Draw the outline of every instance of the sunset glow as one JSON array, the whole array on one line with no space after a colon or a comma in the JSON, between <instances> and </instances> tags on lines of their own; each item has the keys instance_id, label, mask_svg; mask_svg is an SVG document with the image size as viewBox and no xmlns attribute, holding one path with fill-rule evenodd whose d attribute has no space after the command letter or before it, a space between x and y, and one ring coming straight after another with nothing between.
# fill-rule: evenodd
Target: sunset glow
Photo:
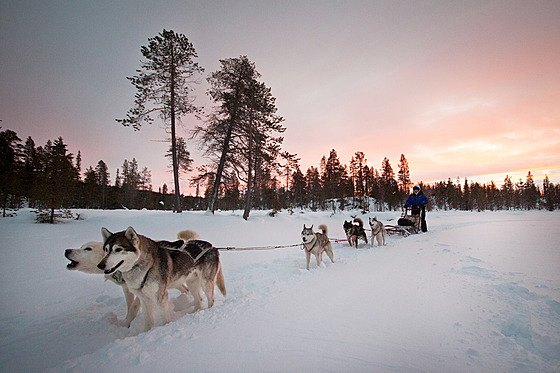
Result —
<instances>
[{"instance_id":1,"label":"sunset glow","mask_svg":"<svg viewBox=\"0 0 560 373\"><path fill-rule=\"evenodd\" d=\"M212 107L205 95L207 74L218 69L220 59L248 55L277 99L278 114L285 118L284 150L298 155L303 173L310 166L318 167L321 158L335 148L342 163L347 165L356 151L364 152L370 166L378 169L386 156L396 172L401 153L409 159L412 181L429 183L456 178L500 185L508 174L514 182L525 178L530 170L540 187L546 174L553 183L560 183L560 3L556 1L507 1L444 1L436 2L394 1L213 2L165 1L150 6L126 0L107 7L100 3L55 5L40 1L4 2L0 6L1 42L0 116L2 129L14 129L23 140L30 135L38 145L62 135L72 153L82 152L83 170L101 159L108 164L113 182L116 169L127 159L137 158L139 165L151 169L154 189L173 182L167 167L165 133L160 122L137 133L114 122L125 114L134 100L134 89L126 79L139 68L140 47L164 28L185 34L192 42L206 71L195 90L198 104ZM179 135L190 139L190 130L199 122L193 117L184 117ZM188 143L197 167L208 162L200 156L195 141ZM182 189L188 189L188 178L183 178Z\"/></svg>"}]
</instances>

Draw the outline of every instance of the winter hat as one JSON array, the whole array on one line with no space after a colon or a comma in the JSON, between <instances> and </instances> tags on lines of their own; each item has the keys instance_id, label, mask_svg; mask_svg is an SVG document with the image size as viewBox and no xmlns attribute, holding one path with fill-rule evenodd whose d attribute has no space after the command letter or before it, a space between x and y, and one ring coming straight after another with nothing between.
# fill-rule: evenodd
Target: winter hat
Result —
<instances>
[{"instance_id":1,"label":"winter hat","mask_svg":"<svg viewBox=\"0 0 560 373\"><path fill-rule=\"evenodd\" d=\"M414 185L413 190L413 191L416 190L420 191L421 190L420 185L416 184L418 185Z\"/></svg>"}]
</instances>

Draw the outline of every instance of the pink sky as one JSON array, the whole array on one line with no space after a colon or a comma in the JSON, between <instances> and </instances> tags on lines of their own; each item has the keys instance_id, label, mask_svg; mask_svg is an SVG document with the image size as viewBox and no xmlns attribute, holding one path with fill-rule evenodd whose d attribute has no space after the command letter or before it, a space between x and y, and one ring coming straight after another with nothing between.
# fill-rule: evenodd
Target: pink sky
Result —
<instances>
[{"instance_id":1,"label":"pink sky","mask_svg":"<svg viewBox=\"0 0 560 373\"><path fill-rule=\"evenodd\" d=\"M560 7L557 1L505 1L331 1L276 2L256 1L217 2L165 1L151 6L133 1L54 4L38 1L4 1L0 6L0 111L1 127L16 131L22 139L31 136L38 146L61 135L73 153L81 150L84 169L102 159L109 165L112 179L124 160L135 157L141 166L151 169L154 189L165 183L172 187L172 177L167 171L165 135L160 124L137 131L121 127L113 119L123 117L134 100L134 89L126 79L139 67L141 45L165 28L184 34L193 42L206 73L196 90L200 104L207 105L205 75L219 68L219 59L248 55L277 99L278 114L285 118L284 150L298 154L304 172L311 165L318 167L321 157L336 149L342 163L348 164L355 151L364 152L370 166L379 168L384 157L388 157L396 172L401 152L407 156L413 181L433 182L450 178L502 183L507 173L515 182L530 170L539 182L546 173L554 183L560 182ZM188 138L188 130L198 123L194 118L184 118L180 134ZM189 144L197 166L207 162L198 155L196 143Z\"/></svg>"}]
</instances>

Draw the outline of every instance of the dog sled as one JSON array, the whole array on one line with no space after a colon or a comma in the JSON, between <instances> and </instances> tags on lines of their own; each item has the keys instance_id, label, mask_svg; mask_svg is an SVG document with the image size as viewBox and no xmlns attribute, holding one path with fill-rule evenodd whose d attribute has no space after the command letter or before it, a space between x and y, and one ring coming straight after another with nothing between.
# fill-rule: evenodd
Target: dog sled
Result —
<instances>
[{"instance_id":1,"label":"dog sled","mask_svg":"<svg viewBox=\"0 0 560 373\"><path fill-rule=\"evenodd\" d=\"M412 234L418 234L421 230L421 218L420 213L413 212L412 207L408 207L404 208L400 218L398 220L396 225L385 225L386 230L388 234L393 235L398 235L406 237L410 236Z\"/></svg>"}]
</instances>

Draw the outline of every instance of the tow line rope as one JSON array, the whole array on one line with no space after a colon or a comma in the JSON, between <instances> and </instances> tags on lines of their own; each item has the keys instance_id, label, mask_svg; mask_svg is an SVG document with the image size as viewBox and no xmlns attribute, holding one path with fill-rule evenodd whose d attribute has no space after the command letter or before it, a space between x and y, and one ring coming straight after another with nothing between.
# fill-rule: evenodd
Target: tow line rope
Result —
<instances>
[{"instance_id":1,"label":"tow line rope","mask_svg":"<svg viewBox=\"0 0 560 373\"><path fill-rule=\"evenodd\" d=\"M299 244L285 245L276 245L264 246L242 247L216 247L216 249L224 251L233 251L256 250L270 250L284 248L298 247L298 246L302 247L304 243L297 243ZM348 241L345 239L337 239L329 238L329 240L334 242L337 243L343 241Z\"/></svg>"}]
</instances>

